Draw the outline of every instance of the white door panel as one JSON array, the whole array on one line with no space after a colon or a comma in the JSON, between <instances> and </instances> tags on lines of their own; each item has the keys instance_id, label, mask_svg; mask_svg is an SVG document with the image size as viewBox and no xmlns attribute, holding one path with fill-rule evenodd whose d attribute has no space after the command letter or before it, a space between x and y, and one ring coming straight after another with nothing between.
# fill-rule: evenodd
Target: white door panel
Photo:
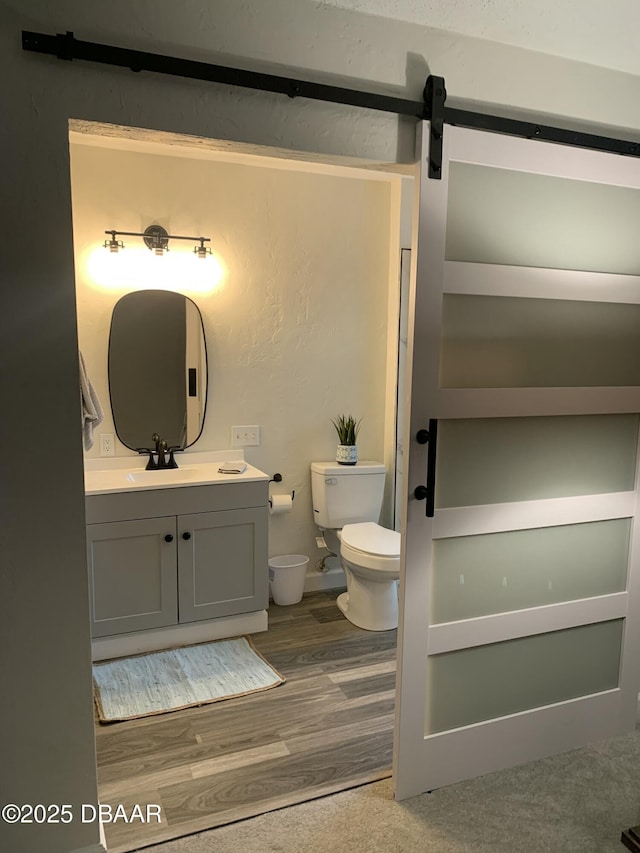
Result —
<instances>
[{"instance_id":1,"label":"white door panel","mask_svg":"<svg viewBox=\"0 0 640 853\"><path fill-rule=\"evenodd\" d=\"M411 389L404 440L405 483L395 767L396 795L401 798L627 731L634 727L640 674L637 490L640 392L640 256L637 238L625 245L627 225L615 229L615 239L596 241L605 206L608 220L627 219L629 210L640 210L640 160L446 126L441 181L427 178L428 123L419 128L409 318L407 386ZM431 433L425 445L416 438L426 428ZM568 269L541 268L549 260Z\"/></svg>"}]
</instances>

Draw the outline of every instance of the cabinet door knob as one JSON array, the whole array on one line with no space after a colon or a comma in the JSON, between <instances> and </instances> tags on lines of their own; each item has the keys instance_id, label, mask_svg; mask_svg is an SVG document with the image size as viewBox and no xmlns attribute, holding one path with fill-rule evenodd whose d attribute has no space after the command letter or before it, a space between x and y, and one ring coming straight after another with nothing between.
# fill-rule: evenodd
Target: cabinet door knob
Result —
<instances>
[{"instance_id":1,"label":"cabinet door knob","mask_svg":"<svg viewBox=\"0 0 640 853\"><path fill-rule=\"evenodd\" d=\"M172 542L174 538L172 534L168 534L164 536L164 541L168 543L170 543Z\"/></svg>"},{"instance_id":2,"label":"cabinet door knob","mask_svg":"<svg viewBox=\"0 0 640 853\"><path fill-rule=\"evenodd\" d=\"M182 536L183 540L189 540L191 537L191 533L189 532L183 532Z\"/></svg>"}]
</instances>

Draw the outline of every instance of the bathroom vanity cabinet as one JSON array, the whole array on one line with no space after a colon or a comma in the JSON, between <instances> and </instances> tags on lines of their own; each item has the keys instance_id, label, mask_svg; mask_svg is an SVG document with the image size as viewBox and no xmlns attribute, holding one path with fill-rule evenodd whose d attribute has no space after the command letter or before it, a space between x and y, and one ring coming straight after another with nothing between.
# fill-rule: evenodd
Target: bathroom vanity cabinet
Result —
<instances>
[{"instance_id":1,"label":"bathroom vanity cabinet","mask_svg":"<svg viewBox=\"0 0 640 853\"><path fill-rule=\"evenodd\" d=\"M232 482L103 494L87 495L86 501L91 630L94 638L177 625L262 610L268 606L268 481Z\"/></svg>"}]
</instances>

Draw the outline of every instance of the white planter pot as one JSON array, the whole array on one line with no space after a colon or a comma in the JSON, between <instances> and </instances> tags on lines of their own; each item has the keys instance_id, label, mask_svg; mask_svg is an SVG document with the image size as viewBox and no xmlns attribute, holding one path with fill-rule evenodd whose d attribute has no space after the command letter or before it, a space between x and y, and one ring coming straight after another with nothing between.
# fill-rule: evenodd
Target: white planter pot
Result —
<instances>
[{"instance_id":1,"label":"white planter pot","mask_svg":"<svg viewBox=\"0 0 640 853\"><path fill-rule=\"evenodd\" d=\"M355 465L358 460L358 452L357 445L338 445L336 453L336 460L339 464L348 465Z\"/></svg>"}]
</instances>

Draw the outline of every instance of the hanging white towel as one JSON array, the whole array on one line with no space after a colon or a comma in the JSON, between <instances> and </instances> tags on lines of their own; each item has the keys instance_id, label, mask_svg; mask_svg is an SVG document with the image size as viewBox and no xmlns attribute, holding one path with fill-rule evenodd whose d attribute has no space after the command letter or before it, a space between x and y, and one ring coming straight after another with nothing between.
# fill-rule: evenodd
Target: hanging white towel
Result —
<instances>
[{"instance_id":1,"label":"hanging white towel","mask_svg":"<svg viewBox=\"0 0 640 853\"><path fill-rule=\"evenodd\" d=\"M103 421L103 411L98 397L91 383L87 374L83 357L79 351L80 383L81 405L81 420L83 435L84 447L87 451L93 447L93 430Z\"/></svg>"}]
</instances>

